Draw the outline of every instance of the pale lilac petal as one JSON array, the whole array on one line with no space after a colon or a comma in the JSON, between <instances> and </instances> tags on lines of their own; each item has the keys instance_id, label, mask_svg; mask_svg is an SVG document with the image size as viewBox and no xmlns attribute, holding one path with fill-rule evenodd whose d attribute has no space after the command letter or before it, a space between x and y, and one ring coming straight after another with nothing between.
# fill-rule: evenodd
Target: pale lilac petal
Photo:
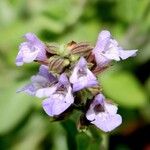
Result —
<instances>
[{"instance_id":1,"label":"pale lilac petal","mask_svg":"<svg viewBox=\"0 0 150 150\"><path fill-rule=\"evenodd\" d=\"M23 53L19 52L16 58L16 65L18 66L22 66L24 64L22 54Z\"/></svg>"},{"instance_id":2,"label":"pale lilac petal","mask_svg":"<svg viewBox=\"0 0 150 150\"><path fill-rule=\"evenodd\" d=\"M68 103L64 101L63 97L60 95L60 96L57 94L52 95L50 98L45 99L43 102L43 108L45 111L49 116L55 116L60 114L64 112L72 103Z\"/></svg>"},{"instance_id":3,"label":"pale lilac petal","mask_svg":"<svg viewBox=\"0 0 150 150\"><path fill-rule=\"evenodd\" d=\"M79 68L83 68L87 66L87 62L84 57L81 57L78 62L77 65Z\"/></svg>"},{"instance_id":4,"label":"pale lilac petal","mask_svg":"<svg viewBox=\"0 0 150 150\"><path fill-rule=\"evenodd\" d=\"M96 115L94 109L93 108L95 107L91 107L87 112L86 114L86 118L90 121L93 121L95 119Z\"/></svg>"},{"instance_id":5,"label":"pale lilac petal","mask_svg":"<svg viewBox=\"0 0 150 150\"><path fill-rule=\"evenodd\" d=\"M71 104L69 103L67 103L59 101L57 103L57 100L54 101L56 102L54 106L53 104L53 114L55 115L59 115L65 111L67 109L68 109Z\"/></svg>"},{"instance_id":6,"label":"pale lilac petal","mask_svg":"<svg viewBox=\"0 0 150 150\"><path fill-rule=\"evenodd\" d=\"M57 81L57 78L52 75L53 74L49 72L49 70L48 66L44 65L41 65L39 69L39 71L38 75L45 77L50 83L53 83Z\"/></svg>"},{"instance_id":7,"label":"pale lilac petal","mask_svg":"<svg viewBox=\"0 0 150 150\"><path fill-rule=\"evenodd\" d=\"M87 67L87 63L85 59L82 57L80 59L74 68L74 69L71 76L70 77L70 82L72 83L76 83L78 80L78 73L79 69L86 68Z\"/></svg>"},{"instance_id":8,"label":"pale lilac petal","mask_svg":"<svg viewBox=\"0 0 150 150\"><path fill-rule=\"evenodd\" d=\"M103 94L98 94L97 96L96 94L94 101L92 103L94 106L98 104L101 104L103 107L104 105L105 98Z\"/></svg>"},{"instance_id":9,"label":"pale lilac petal","mask_svg":"<svg viewBox=\"0 0 150 150\"><path fill-rule=\"evenodd\" d=\"M50 88L48 89L47 87L46 91L47 90L46 92L45 89L40 89L40 90L37 91L38 95L42 96L46 93L48 97L48 98L43 101L43 108L48 115L51 116L56 116L62 113L74 102L74 98L72 94L72 89L68 81L68 79L66 75L65 74L61 74L63 75L60 75L58 83L53 86L52 85L50 90ZM55 86L55 90L54 88Z\"/></svg>"},{"instance_id":10,"label":"pale lilac petal","mask_svg":"<svg viewBox=\"0 0 150 150\"><path fill-rule=\"evenodd\" d=\"M122 119L120 115L117 114L113 115L103 113L103 114L100 115L96 117L97 118L93 121L91 123L97 126L97 127L105 132L109 132L113 130L117 127L122 123Z\"/></svg>"},{"instance_id":11,"label":"pale lilac petal","mask_svg":"<svg viewBox=\"0 0 150 150\"><path fill-rule=\"evenodd\" d=\"M119 55L121 58L122 59L127 59L128 57L132 57L136 55L137 50L119 50Z\"/></svg>"},{"instance_id":12,"label":"pale lilac petal","mask_svg":"<svg viewBox=\"0 0 150 150\"><path fill-rule=\"evenodd\" d=\"M73 91L75 92L80 90L84 88L87 88L92 87L97 85L99 83L95 80L91 79L87 77L80 77L79 79L78 77L78 82L75 82L73 85Z\"/></svg>"},{"instance_id":13,"label":"pale lilac petal","mask_svg":"<svg viewBox=\"0 0 150 150\"><path fill-rule=\"evenodd\" d=\"M49 86L50 84L49 80L48 80L42 76L38 75L35 75L31 77L31 83L36 87L39 89L39 88L43 88Z\"/></svg>"},{"instance_id":14,"label":"pale lilac petal","mask_svg":"<svg viewBox=\"0 0 150 150\"><path fill-rule=\"evenodd\" d=\"M73 92L75 92L79 91L84 88L84 86L80 84L76 83L78 84L74 83L76 84L73 84Z\"/></svg>"},{"instance_id":15,"label":"pale lilac petal","mask_svg":"<svg viewBox=\"0 0 150 150\"><path fill-rule=\"evenodd\" d=\"M23 58L23 62L25 63L29 63L36 59L36 57L37 57L40 50L39 48L35 48L33 47L35 46L30 44L32 43L25 42L21 43L19 47L19 51L18 55L19 55Z\"/></svg>"},{"instance_id":16,"label":"pale lilac petal","mask_svg":"<svg viewBox=\"0 0 150 150\"><path fill-rule=\"evenodd\" d=\"M73 84L73 91L76 91L77 89L80 90L86 87L86 85L88 84L87 77L85 76L78 78L78 80ZM76 90L75 89L76 89Z\"/></svg>"},{"instance_id":17,"label":"pale lilac petal","mask_svg":"<svg viewBox=\"0 0 150 150\"><path fill-rule=\"evenodd\" d=\"M32 96L35 96L37 90L46 86L47 84L47 80L41 76L35 75L37 76L32 76L31 79L31 83L22 88L17 91L18 92L24 92Z\"/></svg>"},{"instance_id":18,"label":"pale lilac petal","mask_svg":"<svg viewBox=\"0 0 150 150\"><path fill-rule=\"evenodd\" d=\"M93 82L93 81L96 82L97 85L98 83L96 76L87 68L86 73L87 71L87 78L89 81L88 80L89 84L93 85L90 83L90 81Z\"/></svg>"},{"instance_id":19,"label":"pale lilac petal","mask_svg":"<svg viewBox=\"0 0 150 150\"><path fill-rule=\"evenodd\" d=\"M32 33L28 33L24 35L24 36L26 40L26 42L21 43L19 47L19 52L16 59L16 65L20 66L24 64L22 63L29 63L35 60L43 61L47 58L46 55L45 45Z\"/></svg>"},{"instance_id":20,"label":"pale lilac petal","mask_svg":"<svg viewBox=\"0 0 150 150\"><path fill-rule=\"evenodd\" d=\"M69 79L71 83L75 83L78 79L78 74L77 76L78 71L78 67L76 65Z\"/></svg>"},{"instance_id":21,"label":"pale lilac petal","mask_svg":"<svg viewBox=\"0 0 150 150\"><path fill-rule=\"evenodd\" d=\"M81 89L95 86L98 84L97 80L93 73L88 69L86 60L82 57L81 57L79 61L76 65L73 71L71 76L70 77L70 81L73 85L73 91L75 92L81 90Z\"/></svg>"},{"instance_id":22,"label":"pale lilac petal","mask_svg":"<svg viewBox=\"0 0 150 150\"><path fill-rule=\"evenodd\" d=\"M56 92L57 88L57 85L56 85L49 87L45 88L41 88L36 91L36 96L39 98L48 97L52 95L52 94Z\"/></svg>"},{"instance_id":23,"label":"pale lilac petal","mask_svg":"<svg viewBox=\"0 0 150 150\"><path fill-rule=\"evenodd\" d=\"M74 102L74 98L72 94L72 89L70 85L67 90L68 90L64 100L66 103L71 104Z\"/></svg>"},{"instance_id":24,"label":"pale lilac petal","mask_svg":"<svg viewBox=\"0 0 150 150\"><path fill-rule=\"evenodd\" d=\"M103 31L99 33L98 39L96 44L93 50L91 51L95 54L96 53L100 53L105 50L105 49L109 42L110 38L110 36L111 36L109 31L103 30Z\"/></svg>"},{"instance_id":25,"label":"pale lilac petal","mask_svg":"<svg viewBox=\"0 0 150 150\"><path fill-rule=\"evenodd\" d=\"M34 33L26 33L24 36L24 37L28 43L29 46L30 44L30 47L35 46L38 48L43 50L43 49L45 46L44 45L38 38Z\"/></svg>"},{"instance_id":26,"label":"pale lilac petal","mask_svg":"<svg viewBox=\"0 0 150 150\"><path fill-rule=\"evenodd\" d=\"M95 53L95 58L97 65L101 67L105 66L111 62L111 60L107 58L107 57L100 53Z\"/></svg>"},{"instance_id":27,"label":"pale lilac petal","mask_svg":"<svg viewBox=\"0 0 150 150\"><path fill-rule=\"evenodd\" d=\"M95 110L94 112L94 108L95 106L100 104L100 105L104 106L104 102L105 98L102 94L99 94L96 96L95 97L91 104L90 105L90 106L86 114L86 118L91 121L93 121L95 119L96 115Z\"/></svg>"},{"instance_id":28,"label":"pale lilac petal","mask_svg":"<svg viewBox=\"0 0 150 150\"><path fill-rule=\"evenodd\" d=\"M49 98L48 98L46 99L42 102L42 104L43 108L46 113L50 116L54 116L53 111L53 106L55 101Z\"/></svg>"},{"instance_id":29,"label":"pale lilac petal","mask_svg":"<svg viewBox=\"0 0 150 150\"><path fill-rule=\"evenodd\" d=\"M110 32L108 30L104 30L100 32L98 38L99 39L103 40L104 39L112 37L111 36Z\"/></svg>"},{"instance_id":30,"label":"pale lilac petal","mask_svg":"<svg viewBox=\"0 0 150 150\"><path fill-rule=\"evenodd\" d=\"M97 85L98 85L98 81L93 79L93 80L89 78L87 80L87 84L83 86L86 88L87 87L88 88L93 87Z\"/></svg>"},{"instance_id":31,"label":"pale lilac petal","mask_svg":"<svg viewBox=\"0 0 150 150\"><path fill-rule=\"evenodd\" d=\"M93 55L94 54L96 62L99 67L103 67L108 65L112 60L119 61L122 59L127 59L128 57L135 56L137 50L125 51L121 49L120 51L120 47L118 43L115 39L112 39L109 31L103 31L99 33L98 39L96 45L92 51Z\"/></svg>"},{"instance_id":32,"label":"pale lilac petal","mask_svg":"<svg viewBox=\"0 0 150 150\"><path fill-rule=\"evenodd\" d=\"M25 39L26 39L30 46L30 49L33 50L37 50L38 52L38 56L37 54L36 60L40 60L41 61L46 59L46 55L45 46L37 37L34 33L28 33L24 35Z\"/></svg>"},{"instance_id":33,"label":"pale lilac petal","mask_svg":"<svg viewBox=\"0 0 150 150\"><path fill-rule=\"evenodd\" d=\"M30 63L35 60L39 52L38 50L32 52L29 50L24 50L23 53L23 62L28 63Z\"/></svg>"},{"instance_id":34,"label":"pale lilac petal","mask_svg":"<svg viewBox=\"0 0 150 150\"><path fill-rule=\"evenodd\" d=\"M119 126L122 122L122 120L121 116L117 114L117 110L118 110L117 106L112 104L105 101L105 96L104 98L103 94L98 94L94 99L90 105L90 106L86 114L86 118L93 124L95 125L102 130L106 132L108 132L114 129Z\"/></svg>"},{"instance_id":35,"label":"pale lilac petal","mask_svg":"<svg viewBox=\"0 0 150 150\"><path fill-rule=\"evenodd\" d=\"M66 73L65 75L64 73L60 75L59 79L59 83L61 83L63 85L68 85L69 83L69 81L66 75Z\"/></svg>"},{"instance_id":36,"label":"pale lilac petal","mask_svg":"<svg viewBox=\"0 0 150 150\"><path fill-rule=\"evenodd\" d=\"M112 114L112 115L117 113L118 107L116 105L106 102L105 103L105 107L104 105L106 112L107 112L111 114Z\"/></svg>"},{"instance_id":37,"label":"pale lilac petal","mask_svg":"<svg viewBox=\"0 0 150 150\"><path fill-rule=\"evenodd\" d=\"M48 72L48 67L44 65L41 65L39 71L40 72L36 75L32 76L30 80L31 80L31 83L20 90L18 91L21 92L25 92L29 94L29 95L33 95L39 97L39 98L48 97L52 95L54 93L55 93L58 87L58 84L56 84L57 80L52 74Z\"/></svg>"},{"instance_id":38,"label":"pale lilac petal","mask_svg":"<svg viewBox=\"0 0 150 150\"><path fill-rule=\"evenodd\" d=\"M27 33L24 35L24 38L29 42L34 43L38 41L39 43L39 40L34 33L29 33L31 32Z\"/></svg>"},{"instance_id":39,"label":"pale lilac petal","mask_svg":"<svg viewBox=\"0 0 150 150\"><path fill-rule=\"evenodd\" d=\"M101 55L105 56L108 60L114 60L119 61L120 60L118 48L117 47L113 47L108 50L110 51L107 51L103 54Z\"/></svg>"},{"instance_id":40,"label":"pale lilac petal","mask_svg":"<svg viewBox=\"0 0 150 150\"><path fill-rule=\"evenodd\" d=\"M24 87L16 91L18 92L16 93L20 92L24 92L32 96L34 96L36 91L35 87L31 84L29 84Z\"/></svg>"}]
</instances>

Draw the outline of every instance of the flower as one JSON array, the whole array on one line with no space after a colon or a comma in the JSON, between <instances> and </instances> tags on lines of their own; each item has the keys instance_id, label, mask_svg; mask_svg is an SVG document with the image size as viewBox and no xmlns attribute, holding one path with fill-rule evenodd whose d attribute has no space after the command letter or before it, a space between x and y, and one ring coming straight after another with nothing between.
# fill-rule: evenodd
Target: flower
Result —
<instances>
[{"instance_id":1,"label":"flower","mask_svg":"<svg viewBox=\"0 0 150 150\"><path fill-rule=\"evenodd\" d=\"M137 51L138 50L123 50L123 48L119 46L117 41L111 38L111 35L109 31L105 30L103 30L103 31L99 33L98 39L96 45L92 51L92 52L94 55L98 66L102 67L107 65L107 64L113 60L120 61L120 57L122 59L127 59L129 57L135 56Z\"/></svg>"},{"instance_id":2,"label":"flower","mask_svg":"<svg viewBox=\"0 0 150 150\"><path fill-rule=\"evenodd\" d=\"M117 127L122 123L122 117L118 114L117 113L117 109L118 109L116 105L112 104L109 102L105 101L105 97L101 94L98 94L95 98L93 102L91 103L89 108L86 114L86 118L93 124L97 126L99 128L105 132L107 132L111 131Z\"/></svg>"},{"instance_id":3,"label":"flower","mask_svg":"<svg viewBox=\"0 0 150 150\"><path fill-rule=\"evenodd\" d=\"M86 60L82 57L80 59L74 68L73 71L72 75L70 77L70 81L73 85L73 91L75 92L81 90L81 89L95 86L98 84L97 80L93 73L88 69Z\"/></svg>"},{"instance_id":4,"label":"flower","mask_svg":"<svg viewBox=\"0 0 150 150\"><path fill-rule=\"evenodd\" d=\"M37 97L41 97L50 95L53 88L51 88L51 84L52 85L57 82L57 80L50 72L49 74L48 67L44 65L41 65L39 69L39 73L38 74L31 77L31 83L27 85L19 90L17 91L20 92L25 92L29 94L30 95L34 96L36 95Z\"/></svg>"},{"instance_id":5,"label":"flower","mask_svg":"<svg viewBox=\"0 0 150 150\"><path fill-rule=\"evenodd\" d=\"M43 101L43 108L46 113L50 116L52 116L50 117L56 116L62 113L68 108L69 108L72 103L74 102L74 98L72 93L72 89L69 83L68 79L65 74L62 74L59 78L59 79L58 83L53 86L57 88L51 93L51 94L48 98Z\"/></svg>"},{"instance_id":6,"label":"flower","mask_svg":"<svg viewBox=\"0 0 150 150\"><path fill-rule=\"evenodd\" d=\"M21 43L19 47L19 52L16 58L16 64L17 66L21 66L25 63L29 63L35 60L44 61L46 59L46 55L45 46L36 36L36 35L32 33L28 33L24 35L24 37L26 40L26 42Z\"/></svg>"}]
</instances>

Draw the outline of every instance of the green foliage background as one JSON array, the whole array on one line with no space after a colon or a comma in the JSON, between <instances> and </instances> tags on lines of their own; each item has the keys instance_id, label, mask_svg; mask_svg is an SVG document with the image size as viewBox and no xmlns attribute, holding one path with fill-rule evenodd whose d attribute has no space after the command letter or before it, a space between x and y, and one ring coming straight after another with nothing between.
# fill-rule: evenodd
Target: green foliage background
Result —
<instances>
[{"instance_id":1,"label":"green foliage background","mask_svg":"<svg viewBox=\"0 0 150 150\"><path fill-rule=\"evenodd\" d=\"M110 134L121 134L129 129L131 124L138 124L141 117L144 122L143 124L149 124L150 120L149 98L150 88L150 78L148 75L148 62L150 58L150 8L149 10L150 0L75 0L0 0L0 69L1 73L0 78L0 149L5 150L41 150L45 149L54 150L71 150L75 149L84 150L90 150L99 149L100 146L106 149L109 147L109 134L104 134L99 130L95 128L92 128L85 133L79 133L76 129L76 124L74 120L77 120L79 115L77 112L67 120L59 122L51 122L48 116L43 111L41 107L41 101L37 99L24 94L16 94L16 90L29 81L30 76L36 73L38 69L38 65L34 63L32 64L27 64L20 68L15 67L15 58L17 54L19 45L23 40L21 36L27 32L34 32L41 40L62 43L66 43L72 40L79 42L82 41L86 41L90 42L94 45L96 41L99 31L106 29L110 30L113 36L127 49L139 49L138 54L135 58L129 59L115 64L109 70L101 74L99 78L106 96L111 99L119 105L119 110L123 118L123 125Z\"/></svg>"}]
</instances>

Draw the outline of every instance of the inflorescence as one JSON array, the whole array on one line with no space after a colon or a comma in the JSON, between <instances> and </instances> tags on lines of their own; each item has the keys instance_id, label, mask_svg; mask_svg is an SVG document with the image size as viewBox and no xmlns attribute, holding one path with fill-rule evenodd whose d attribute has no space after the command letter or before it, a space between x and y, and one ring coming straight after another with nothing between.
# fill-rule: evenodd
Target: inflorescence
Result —
<instances>
[{"instance_id":1,"label":"inflorescence","mask_svg":"<svg viewBox=\"0 0 150 150\"><path fill-rule=\"evenodd\" d=\"M122 123L122 118L117 112L117 106L112 102L107 100L102 93L102 89L97 77L100 73L108 68L113 60L118 61L123 60L136 55L137 50L123 50L123 48L119 46L117 41L111 37L111 35L109 31L104 30L99 33L98 39L95 47L85 42L77 43L73 41L65 45L61 45L48 43L44 43L37 38L33 33L28 33L24 35L26 41L20 44L19 48L19 52L16 58L16 65L21 66L25 63L30 63L34 61L40 64L39 71L37 74L31 77L31 82L17 92L25 92L30 95L38 97L43 99L42 106L44 110L50 117L57 118L61 117L65 114L68 114L74 111L69 111L75 109L79 110L83 113L80 118L80 127L87 126L93 124L100 129L105 132L111 131L117 127Z\"/></svg>"}]
</instances>

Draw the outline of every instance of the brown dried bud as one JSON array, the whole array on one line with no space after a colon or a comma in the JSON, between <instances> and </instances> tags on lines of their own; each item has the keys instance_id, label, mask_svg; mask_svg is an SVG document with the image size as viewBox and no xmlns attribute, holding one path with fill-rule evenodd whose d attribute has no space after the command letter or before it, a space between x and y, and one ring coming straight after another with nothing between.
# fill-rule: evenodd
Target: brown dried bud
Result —
<instances>
[{"instance_id":1,"label":"brown dried bud","mask_svg":"<svg viewBox=\"0 0 150 150\"><path fill-rule=\"evenodd\" d=\"M70 54L74 54L72 55L77 54L81 56L85 56L84 57L88 56L90 52L93 48L90 44L84 42L78 43L77 43L73 41L69 43L68 43L67 47L70 52Z\"/></svg>"},{"instance_id":2,"label":"brown dried bud","mask_svg":"<svg viewBox=\"0 0 150 150\"><path fill-rule=\"evenodd\" d=\"M109 65L101 67L96 66L96 67L92 69L92 72L96 75L97 75L106 70L109 66Z\"/></svg>"},{"instance_id":3,"label":"brown dried bud","mask_svg":"<svg viewBox=\"0 0 150 150\"><path fill-rule=\"evenodd\" d=\"M46 43L46 51L48 56L56 55L59 48L59 45L55 43Z\"/></svg>"},{"instance_id":4,"label":"brown dried bud","mask_svg":"<svg viewBox=\"0 0 150 150\"><path fill-rule=\"evenodd\" d=\"M73 49L76 45L77 43L75 41L71 41L71 42L67 44L67 48L70 52L72 48Z\"/></svg>"},{"instance_id":5,"label":"brown dried bud","mask_svg":"<svg viewBox=\"0 0 150 150\"><path fill-rule=\"evenodd\" d=\"M55 55L55 56L50 57L48 61L49 62L48 65L51 72L52 70L52 72L57 74L62 73L66 66L67 67L70 63L68 59L65 59Z\"/></svg>"}]
</instances>

